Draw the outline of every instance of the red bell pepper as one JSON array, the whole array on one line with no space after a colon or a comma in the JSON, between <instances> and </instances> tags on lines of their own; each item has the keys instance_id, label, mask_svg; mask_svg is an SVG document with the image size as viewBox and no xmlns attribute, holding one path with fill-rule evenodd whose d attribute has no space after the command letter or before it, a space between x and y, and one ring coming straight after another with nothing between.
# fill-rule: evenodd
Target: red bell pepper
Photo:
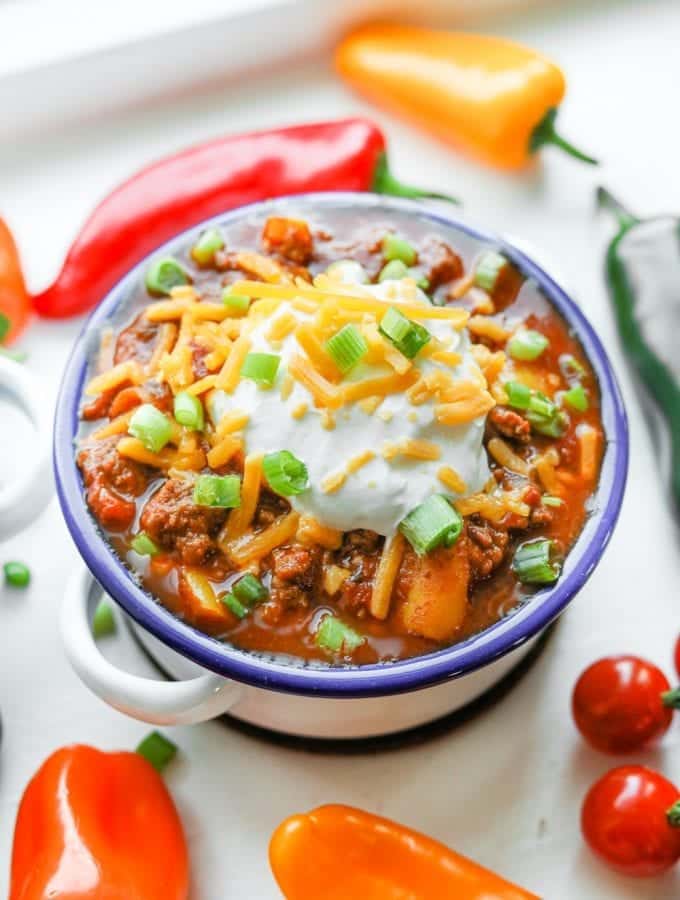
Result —
<instances>
[{"instance_id":1,"label":"red bell pepper","mask_svg":"<svg viewBox=\"0 0 680 900\"><path fill-rule=\"evenodd\" d=\"M160 776L150 763L136 752L106 753L88 746L76 745L58 750L45 761L28 785L21 802L15 826L9 900L184 900L188 897L188 855L181 823L172 800Z\"/></svg>"},{"instance_id":2,"label":"red bell pepper","mask_svg":"<svg viewBox=\"0 0 680 900\"><path fill-rule=\"evenodd\" d=\"M32 299L38 314L56 319L80 314L94 307L131 267L174 235L206 219L242 205L283 195L319 191L366 191L410 197L428 196L452 200L444 195L426 193L399 183L391 174L387 165L385 138L377 127L367 120L354 118L218 138L167 157L139 171L107 196L91 214L70 249L60 273L52 285Z\"/></svg>"},{"instance_id":3,"label":"red bell pepper","mask_svg":"<svg viewBox=\"0 0 680 900\"><path fill-rule=\"evenodd\" d=\"M23 329L31 314L31 302L26 287L16 246L12 235L6 223L0 218L0 343L10 343Z\"/></svg>"}]
</instances>

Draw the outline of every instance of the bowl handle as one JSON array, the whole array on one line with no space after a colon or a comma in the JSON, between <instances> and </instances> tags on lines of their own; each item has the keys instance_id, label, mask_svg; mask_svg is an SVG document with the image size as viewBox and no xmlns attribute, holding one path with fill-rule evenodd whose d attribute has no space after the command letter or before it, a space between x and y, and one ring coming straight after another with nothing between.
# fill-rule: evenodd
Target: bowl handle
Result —
<instances>
[{"instance_id":1,"label":"bowl handle","mask_svg":"<svg viewBox=\"0 0 680 900\"><path fill-rule=\"evenodd\" d=\"M27 465L18 477L7 483L0 483L0 539L9 537L30 523L47 504L53 494L53 483L49 459L51 418L49 407L45 402L45 393L38 381L24 366L8 358L0 356L0 389L4 389L13 396L29 417L36 431L34 445L36 456L32 466Z\"/></svg>"},{"instance_id":2,"label":"bowl handle","mask_svg":"<svg viewBox=\"0 0 680 900\"><path fill-rule=\"evenodd\" d=\"M68 581L61 611L60 629L67 656L79 677L92 692L119 711L146 722L162 725L190 724L207 720L223 714L239 700L243 691L242 685L211 673L183 681L161 681L133 675L117 668L102 655L92 634L88 613L88 603L92 585L96 583L87 569L80 564Z\"/></svg>"}]
</instances>

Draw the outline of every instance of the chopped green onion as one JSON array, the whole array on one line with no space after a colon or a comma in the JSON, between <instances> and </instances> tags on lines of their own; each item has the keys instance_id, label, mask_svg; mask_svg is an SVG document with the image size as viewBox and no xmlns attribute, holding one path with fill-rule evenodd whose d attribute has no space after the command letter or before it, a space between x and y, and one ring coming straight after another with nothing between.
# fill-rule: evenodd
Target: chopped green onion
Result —
<instances>
[{"instance_id":1,"label":"chopped green onion","mask_svg":"<svg viewBox=\"0 0 680 900\"><path fill-rule=\"evenodd\" d=\"M510 339L507 345L508 351L513 358L522 361L531 361L537 359L549 345L549 340L544 335L537 331L533 330L519 330Z\"/></svg>"},{"instance_id":2,"label":"chopped green onion","mask_svg":"<svg viewBox=\"0 0 680 900\"><path fill-rule=\"evenodd\" d=\"M240 506L241 500L240 494L241 482L239 477L235 475L226 475L222 476L205 474L198 476L195 483L193 495L194 504L202 506L226 508L236 508Z\"/></svg>"},{"instance_id":3,"label":"chopped green onion","mask_svg":"<svg viewBox=\"0 0 680 900\"><path fill-rule=\"evenodd\" d=\"M148 291L154 295L168 295L173 287L189 284L189 276L179 262L170 256L153 261L146 275L145 283Z\"/></svg>"},{"instance_id":4,"label":"chopped green onion","mask_svg":"<svg viewBox=\"0 0 680 900\"><path fill-rule=\"evenodd\" d=\"M157 545L149 536L146 532L142 531L134 536L130 543L130 546L135 553L142 556L152 556L156 555L160 552L160 548Z\"/></svg>"},{"instance_id":5,"label":"chopped green onion","mask_svg":"<svg viewBox=\"0 0 680 900\"><path fill-rule=\"evenodd\" d=\"M268 593L267 589L257 577L251 573L247 573L235 583L232 586L232 591L236 598L244 603L251 605L261 601L267 597Z\"/></svg>"},{"instance_id":6,"label":"chopped green onion","mask_svg":"<svg viewBox=\"0 0 680 900\"><path fill-rule=\"evenodd\" d=\"M116 623L112 607L107 601L102 599L98 604L95 611L92 622L92 633L95 639L115 633L116 629Z\"/></svg>"},{"instance_id":7,"label":"chopped green onion","mask_svg":"<svg viewBox=\"0 0 680 900\"><path fill-rule=\"evenodd\" d=\"M31 574L29 568L23 563L15 561L10 561L3 565L4 578L6 583L11 586L23 588L29 585Z\"/></svg>"},{"instance_id":8,"label":"chopped green onion","mask_svg":"<svg viewBox=\"0 0 680 900\"><path fill-rule=\"evenodd\" d=\"M241 376L252 380L262 387L271 387L274 383L281 359L278 355L258 352L251 352L246 355L241 370Z\"/></svg>"},{"instance_id":9,"label":"chopped green onion","mask_svg":"<svg viewBox=\"0 0 680 900\"><path fill-rule=\"evenodd\" d=\"M308 470L304 463L287 450L283 450L264 455L262 464L264 476L270 487L277 493L284 496L293 496L301 493L308 488Z\"/></svg>"},{"instance_id":10,"label":"chopped green onion","mask_svg":"<svg viewBox=\"0 0 680 900\"><path fill-rule=\"evenodd\" d=\"M588 410L589 406L588 396L582 385L576 384L563 395L564 402L577 411L584 412Z\"/></svg>"},{"instance_id":11,"label":"chopped green onion","mask_svg":"<svg viewBox=\"0 0 680 900\"><path fill-rule=\"evenodd\" d=\"M191 255L196 262L202 266L207 266L213 263L216 252L224 248L225 244L223 237L219 230L213 228L205 231L201 234L197 242L191 249Z\"/></svg>"},{"instance_id":12,"label":"chopped green onion","mask_svg":"<svg viewBox=\"0 0 680 900\"><path fill-rule=\"evenodd\" d=\"M561 498L550 495L544 494L541 500L542 504L549 507L558 507L563 506L564 502Z\"/></svg>"},{"instance_id":13,"label":"chopped green onion","mask_svg":"<svg viewBox=\"0 0 680 900\"><path fill-rule=\"evenodd\" d=\"M540 392L534 391L531 395L527 409L535 415L545 418L553 418L557 411L557 406L549 398Z\"/></svg>"},{"instance_id":14,"label":"chopped green onion","mask_svg":"<svg viewBox=\"0 0 680 900\"><path fill-rule=\"evenodd\" d=\"M11 321L5 314L0 312L0 343L4 340L9 332L11 325Z\"/></svg>"},{"instance_id":15,"label":"chopped green onion","mask_svg":"<svg viewBox=\"0 0 680 900\"><path fill-rule=\"evenodd\" d=\"M249 610L232 592L225 594L221 599L222 601L235 616L239 619L243 619L248 614Z\"/></svg>"},{"instance_id":16,"label":"chopped green onion","mask_svg":"<svg viewBox=\"0 0 680 900\"><path fill-rule=\"evenodd\" d=\"M532 391L528 386L520 382L515 381L511 381L503 384L508 398L508 404L515 408L524 410L529 408L531 399Z\"/></svg>"},{"instance_id":17,"label":"chopped green onion","mask_svg":"<svg viewBox=\"0 0 680 900\"><path fill-rule=\"evenodd\" d=\"M555 412L548 416L528 410L526 416L534 431L538 433L549 437L556 438L561 437L564 433L568 424L568 418L564 412L560 411L555 408Z\"/></svg>"},{"instance_id":18,"label":"chopped green onion","mask_svg":"<svg viewBox=\"0 0 680 900\"><path fill-rule=\"evenodd\" d=\"M177 422L184 426L197 431L202 431L204 427L204 410L201 400L197 397L184 391L177 394L174 399L174 416Z\"/></svg>"},{"instance_id":19,"label":"chopped green onion","mask_svg":"<svg viewBox=\"0 0 680 900\"><path fill-rule=\"evenodd\" d=\"M343 649L346 653L351 653L365 642L365 638L332 614L324 616L315 633L315 643L321 648L336 653Z\"/></svg>"},{"instance_id":20,"label":"chopped green onion","mask_svg":"<svg viewBox=\"0 0 680 900\"><path fill-rule=\"evenodd\" d=\"M153 405L149 403L144 403L136 409L129 423L128 430L129 434L141 441L145 448L154 453L158 453L168 442L172 436L173 426L169 418Z\"/></svg>"},{"instance_id":21,"label":"chopped green onion","mask_svg":"<svg viewBox=\"0 0 680 900\"><path fill-rule=\"evenodd\" d=\"M418 555L422 555L442 545L451 546L455 543L462 531L463 521L459 514L443 495L432 495L408 514L400 523L399 528Z\"/></svg>"},{"instance_id":22,"label":"chopped green onion","mask_svg":"<svg viewBox=\"0 0 680 900\"><path fill-rule=\"evenodd\" d=\"M354 260L339 260L332 263L326 270L326 275L333 280L337 282L349 284L361 284L369 282L369 278L367 273L363 266L358 262Z\"/></svg>"},{"instance_id":23,"label":"chopped green onion","mask_svg":"<svg viewBox=\"0 0 680 900\"><path fill-rule=\"evenodd\" d=\"M409 319L395 307L390 307L383 317L379 325L380 332L408 359L413 359L418 353L431 339L429 331L423 326Z\"/></svg>"},{"instance_id":24,"label":"chopped green onion","mask_svg":"<svg viewBox=\"0 0 680 900\"><path fill-rule=\"evenodd\" d=\"M415 278L417 287L426 293L430 290L430 281L427 277L423 276L419 270L414 269L410 271L410 275Z\"/></svg>"},{"instance_id":25,"label":"chopped green onion","mask_svg":"<svg viewBox=\"0 0 680 900\"><path fill-rule=\"evenodd\" d=\"M559 365L563 375L568 379L578 377L582 377L586 375L586 371L583 365L571 354L562 354L559 359Z\"/></svg>"},{"instance_id":26,"label":"chopped green onion","mask_svg":"<svg viewBox=\"0 0 680 900\"><path fill-rule=\"evenodd\" d=\"M383 282L393 280L400 280L404 278L410 273L405 263L400 260L395 259L387 263L382 269L378 277L378 281L382 283Z\"/></svg>"},{"instance_id":27,"label":"chopped green onion","mask_svg":"<svg viewBox=\"0 0 680 900\"><path fill-rule=\"evenodd\" d=\"M474 276L474 284L490 293L492 293L503 270L510 264L504 256L495 251L485 251L476 264Z\"/></svg>"},{"instance_id":28,"label":"chopped green onion","mask_svg":"<svg viewBox=\"0 0 680 900\"><path fill-rule=\"evenodd\" d=\"M512 568L521 582L527 584L551 584L558 580L561 570L559 563L551 561L551 553L553 549L553 541L546 539L539 539L524 543L517 548L512 564Z\"/></svg>"},{"instance_id":29,"label":"chopped green onion","mask_svg":"<svg viewBox=\"0 0 680 900\"><path fill-rule=\"evenodd\" d=\"M352 323L346 325L325 342L325 349L343 374L351 370L365 355L368 351L368 346L363 336Z\"/></svg>"},{"instance_id":30,"label":"chopped green onion","mask_svg":"<svg viewBox=\"0 0 680 900\"><path fill-rule=\"evenodd\" d=\"M222 301L233 316L241 316L247 314L251 302L251 298L245 295L234 294L230 293L229 287L225 287L222 294Z\"/></svg>"},{"instance_id":31,"label":"chopped green onion","mask_svg":"<svg viewBox=\"0 0 680 900\"><path fill-rule=\"evenodd\" d=\"M160 773L175 756L177 752L177 746L171 741L157 731L153 731L139 743L135 752L143 757Z\"/></svg>"},{"instance_id":32,"label":"chopped green onion","mask_svg":"<svg viewBox=\"0 0 680 900\"><path fill-rule=\"evenodd\" d=\"M393 233L388 233L383 239L381 247L384 258L388 261L401 261L407 266L413 266L417 258L417 253L414 247L405 239Z\"/></svg>"}]
</instances>

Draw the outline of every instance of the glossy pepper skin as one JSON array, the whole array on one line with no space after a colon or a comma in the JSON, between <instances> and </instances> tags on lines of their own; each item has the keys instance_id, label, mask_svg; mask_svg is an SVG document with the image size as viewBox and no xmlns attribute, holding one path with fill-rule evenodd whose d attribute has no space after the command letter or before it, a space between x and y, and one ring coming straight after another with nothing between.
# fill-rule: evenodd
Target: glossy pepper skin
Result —
<instances>
[{"instance_id":1,"label":"glossy pepper skin","mask_svg":"<svg viewBox=\"0 0 680 900\"><path fill-rule=\"evenodd\" d=\"M9 343L18 336L28 322L32 311L30 298L27 291L24 279L16 245L11 232L5 222L0 217L0 312L9 322L9 330L0 343Z\"/></svg>"},{"instance_id":2,"label":"glossy pepper skin","mask_svg":"<svg viewBox=\"0 0 680 900\"><path fill-rule=\"evenodd\" d=\"M680 356L677 348L680 329L680 217L667 215L641 220L627 210L603 187L598 190L598 203L616 216L618 229L606 252L605 275L623 348L638 377L647 401L652 400L662 417L651 420L657 439L664 449L660 455L664 466L676 515L680 519Z\"/></svg>"},{"instance_id":3,"label":"glossy pepper skin","mask_svg":"<svg viewBox=\"0 0 680 900\"><path fill-rule=\"evenodd\" d=\"M15 826L9 900L187 900L189 883L187 850L181 823L172 800L160 776L146 760L137 754L128 752L106 753L88 746L76 745L58 750L45 761L28 785L21 802Z\"/></svg>"},{"instance_id":4,"label":"glossy pepper skin","mask_svg":"<svg viewBox=\"0 0 680 900\"><path fill-rule=\"evenodd\" d=\"M32 299L37 313L48 318L65 318L85 312L95 306L128 270L172 236L206 219L239 206L283 195L320 191L372 191L400 196L452 198L424 192L398 182L388 170L385 138L376 126L364 119L353 118L217 138L168 156L142 169L108 195L92 213L73 243L55 283Z\"/></svg>"},{"instance_id":5,"label":"glossy pepper skin","mask_svg":"<svg viewBox=\"0 0 680 900\"><path fill-rule=\"evenodd\" d=\"M275 830L270 843L270 863L279 887L287 900L402 900L406 897L421 900L538 900L537 896L515 885L428 837L394 822L348 806L326 805L307 813L289 817Z\"/></svg>"},{"instance_id":6,"label":"glossy pepper skin","mask_svg":"<svg viewBox=\"0 0 680 900\"><path fill-rule=\"evenodd\" d=\"M417 27L378 24L360 28L341 41L336 53L336 66L341 76L357 91L378 104L399 114L485 163L502 169L515 170L525 166L534 152L543 144L553 143L585 162L595 162L556 134L554 124L557 109L565 94L565 77L557 66L531 49L503 38L458 32L436 31Z\"/></svg>"}]
</instances>

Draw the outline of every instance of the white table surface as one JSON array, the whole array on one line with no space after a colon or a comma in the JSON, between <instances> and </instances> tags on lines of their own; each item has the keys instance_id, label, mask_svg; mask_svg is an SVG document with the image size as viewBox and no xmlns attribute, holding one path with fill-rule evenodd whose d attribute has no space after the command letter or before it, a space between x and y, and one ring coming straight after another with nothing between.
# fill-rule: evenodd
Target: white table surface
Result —
<instances>
[{"instance_id":1,"label":"white table surface","mask_svg":"<svg viewBox=\"0 0 680 900\"><path fill-rule=\"evenodd\" d=\"M593 186L602 179L640 211L680 210L678 88L680 81L680 5L673 1L603 2L581 2L505 21L498 29L541 48L565 65L571 88L561 119L564 132L607 161L596 173L548 150L538 169L516 179L479 168L425 137L384 116L374 114L389 133L395 167L401 176L464 196L468 213L491 228L520 235L557 260L612 355L629 407L632 445L630 477L621 519L603 562L562 620L545 654L503 703L458 730L415 749L360 757L321 756L270 746L214 723L172 730L182 754L166 776L182 813L191 847L195 900L278 897L266 860L267 838L286 815L333 800L353 804L393 817L434 836L552 900L659 900L680 895L680 874L635 883L610 873L584 850L579 833L579 807L584 792L614 761L586 749L575 733L568 711L570 691L581 668L604 653L629 651L649 656L670 672L671 645L677 633L680 566L676 534L657 475L653 449L621 359L602 282L601 255L610 230L593 212ZM303 68L70 129L67 133L0 148L0 210L13 225L24 252L31 285L38 288L52 277L74 232L97 198L148 158L218 132L364 111L320 63ZM55 502L33 525L0 547L0 559L21 558L32 564L34 580L25 594L0 588L0 706L4 728L0 760L0 861L9 860L13 818L25 783L45 757L62 744L81 740L105 748L131 748L148 728L104 706L81 685L64 659L57 632L57 614L65 580L77 558ZM31 368L42 377L51 400L78 324L37 323L24 338ZM658 750L638 757L680 782L678 723ZM115 650L131 669L152 675L152 668L121 634ZM11 454L6 427L0 425L3 459ZM7 883L7 866L0 863L0 892Z\"/></svg>"}]
</instances>

